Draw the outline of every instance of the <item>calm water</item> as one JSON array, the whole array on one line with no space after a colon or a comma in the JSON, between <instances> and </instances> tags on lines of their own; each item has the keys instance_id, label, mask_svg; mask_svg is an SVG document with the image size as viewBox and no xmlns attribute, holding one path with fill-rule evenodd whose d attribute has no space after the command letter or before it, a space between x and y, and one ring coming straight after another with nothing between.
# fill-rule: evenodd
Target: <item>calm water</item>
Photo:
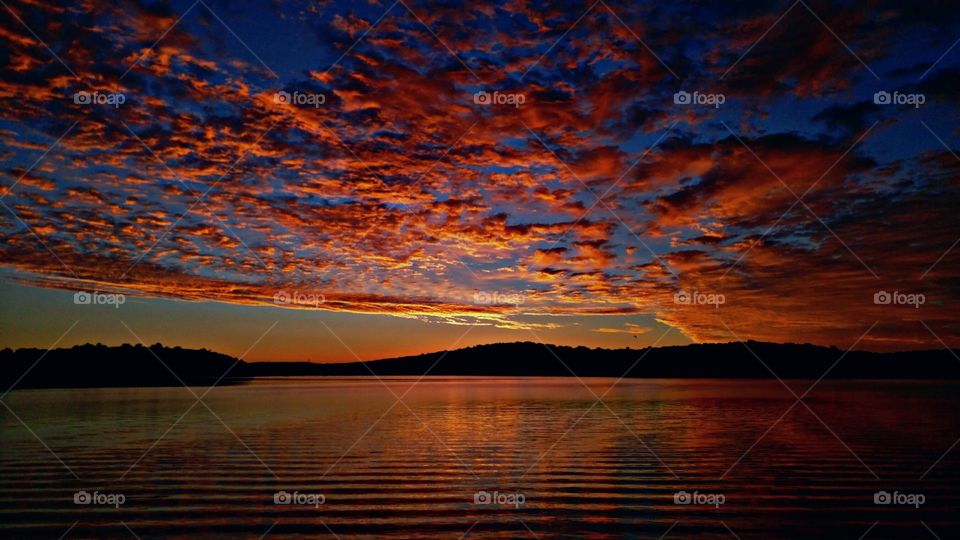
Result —
<instances>
[{"instance_id":1,"label":"calm water","mask_svg":"<svg viewBox=\"0 0 960 540\"><path fill-rule=\"evenodd\" d=\"M4 399L0 457L0 537L241 538L341 537L473 538L518 537L673 538L954 538L960 530L959 446L930 469L960 436L960 386L954 383L898 382L821 382L804 400L813 413L776 381L645 381L586 379L589 389L575 379L530 379L428 378L414 386L414 379L356 379L278 379L211 390L200 405L186 388L142 389L16 390ZM875 491L897 492L895 504L875 505ZM98 492L94 505L74 504L77 491ZM274 504L277 492L297 493L293 504ZM689 493L695 504L675 504L680 490ZM811 383L790 381L798 395Z\"/></svg>"}]
</instances>

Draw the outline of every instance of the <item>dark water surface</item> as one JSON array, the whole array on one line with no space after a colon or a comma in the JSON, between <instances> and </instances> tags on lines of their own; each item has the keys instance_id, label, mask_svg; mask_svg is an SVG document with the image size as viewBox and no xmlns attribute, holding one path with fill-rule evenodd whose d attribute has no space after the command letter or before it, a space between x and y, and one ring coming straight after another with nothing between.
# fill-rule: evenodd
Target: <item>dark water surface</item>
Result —
<instances>
[{"instance_id":1,"label":"dark water surface","mask_svg":"<svg viewBox=\"0 0 960 540\"><path fill-rule=\"evenodd\" d=\"M960 436L960 384L908 381L822 381L801 402L777 381L629 380L597 379L544 379L427 378L414 385L416 379L281 379L213 389L198 403L207 388L15 390L3 398L0 461L0 535L4 538L306 538L500 538L956 538L960 529L959 447L947 452ZM813 381L788 381L796 395L802 395ZM90 493L94 504L74 504L77 491ZM894 504L875 504L878 491L888 492Z\"/></svg>"}]
</instances>

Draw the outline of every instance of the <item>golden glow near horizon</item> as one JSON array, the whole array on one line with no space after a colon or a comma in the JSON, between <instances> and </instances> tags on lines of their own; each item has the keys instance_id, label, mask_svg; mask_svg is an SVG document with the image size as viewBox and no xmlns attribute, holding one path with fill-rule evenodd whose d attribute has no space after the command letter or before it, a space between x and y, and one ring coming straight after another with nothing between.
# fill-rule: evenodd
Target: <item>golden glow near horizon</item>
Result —
<instances>
[{"instance_id":1,"label":"golden glow near horizon","mask_svg":"<svg viewBox=\"0 0 960 540\"><path fill-rule=\"evenodd\" d=\"M5 9L39 26L35 36L9 16L0 35L8 64L0 83L9 106L3 108L0 271L14 283L2 303L23 305L21 286L125 296L119 314L159 305L155 321L143 314L144 328L166 342L236 348L259 332L246 321L298 321L271 349L281 357L331 358L338 343L323 336L321 321L353 320L363 353L391 355L449 347L459 327L475 325L484 341L513 340L536 332L555 342L617 346L652 344L662 328L672 327L678 341L792 341L880 350L928 348L960 343L954 322L958 299L957 194L956 54L910 61L879 39L855 44L885 77L882 82L815 20L795 20L747 50L742 30L767 25L764 17L734 23L708 9L713 30L702 36L677 31L657 36L663 56L650 55L608 10L598 10L548 50L548 28L565 18L518 3L460 12L439 10L422 20L380 14L376 5L327 3L302 12L288 6L248 7L210 25L200 16L176 18L168 6L122 14L108 4L90 3L68 7L36 0ZM41 346L64 330L50 313L28 310L32 316L1 336L5 344ZM89 340L127 342L127 330L90 321ZM51 308L99 319L99 295L89 302ZM934 51L942 37L921 31L910 49ZM623 16L640 26L651 14L640 4L623 6ZM36 36L70 36L48 48ZM242 27L224 35L226 18Z\"/></svg>"}]
</instances>

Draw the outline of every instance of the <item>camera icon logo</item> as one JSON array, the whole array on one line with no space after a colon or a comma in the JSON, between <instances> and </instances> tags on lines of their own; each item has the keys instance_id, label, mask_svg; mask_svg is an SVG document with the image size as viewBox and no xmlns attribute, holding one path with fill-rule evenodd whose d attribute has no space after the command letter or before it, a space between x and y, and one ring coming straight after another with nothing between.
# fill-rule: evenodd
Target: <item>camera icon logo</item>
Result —
<instances>
[{"instance_id":1,"label":"camera icon logo","mask_svg":"<svg viewBox=\"0 0 960 540\"><path fill-rule=\"evenodd\" d=\"M675 304L691 304L692 300L692 296L687 291L681 290L674 294L674 300Z\"/></svg>"},{"instance_id":2,"label":"camera icon logo","mask_svg":"<svg viewBox=\"0 0 960 540\"><path fill-rule=\"evenodd\" d=\"M485 491L479 491L474 494L474 504L480 504L487 505L492 504L492 497L490 493Z\"/></svg>"},{"instance_id":3,"label":"camera icon logo","mask_svg":"<svg viewBox=\"0 0 960 540\"><path fill-rule=\"evenodd\" d=\"M88 105L92 103L92 96L90 92L84 91L79 91L74 94L74 104Z\"/></svg>"},{"instance_id":4,"label":"camera icon logo","mask_svg":"<svg viewBox=\"0 0 960 540\"><path fill-rule=\"evenodd\" d=\"M281 505L288 505L292 503L292 498L291 494L283 490L274 493L274 504Z\"/></svg>"},{"instance_id":5,"label":"camera icon logo","mask_svg":"<svg viewBox=\"0 0 960 540\"><path fill-rule=\"evenodd\" d=\"M689 105L692 101L690 92L682 91L683 90L674 93L673 98L674 104L685 105Z\"/></svg>"},{"instance_id":6,"label":"camera icon logo","mask_svg":"<svg viewBox=\"0 0 960 540\"><path fill-rule=\"evenodd\" d=\"M879 91L874 94L874 103L880 105L885 105L891 103L891 94L886 91Z\"/></svg>"},{"instance_id":7,"label":"camera icon logo","mask_svg":"<svg viewBox=\"0 0 960 540\"><path fill-rule=\"evenodd\" d=\"M489 93L485 91L481 90L473 94L473 100L475 104L485 105L489 105L491 102L491 98Z\"/></svg>"},{"instance_id":8,"label":"camera icon logo","mask_svg":"<svg viewBox=\"0 0 960 540\"><path fill-rule=\"evenodd\" d=\"M75 493L73 498L74 500L74 504L81 505L88 505L92 503L92 497L90 493L82 490Z\"/></svg>"},{"instance_id":9,"label":"camera icon logo","mask_svg":"<svg viewBox=\"0 0 960 540\"><path fill-rule=\"evenodd\" d=\"M274 296L274 303L279 305L283 305L290 304L291 301L291 297L289 293L285 291L278 291Z\"/></svg>"},{"instance_id":10,"label":"camera icon logo","mask_svg":"<svg viewBox=\"0 0 960 540\"><path fill-rule=\"evenodd\" d=\"M74 303L80 305L90 305L93 299L91 293L84 291L79 291L74 294Z\"/></svg>"},{"instance_id":11,"label":"camera icon logo","mask_svg":"<svg viewBox=\"0 0 960 540\"><path fill-rule=\"evenodd\" d=\"M291 103L291 94L285 91L279 91L274 94L274 102L280 104L287 104Z\"/></svg>"},{"instance_id":12,"label":"camera icon logo","mask_svg":"<svg viewBox=\"0 0 960 540\"><path fill-rule=\"evenodd\" d=\"M879 291L874 294L874 304L881 305L887 305L891 304L892 300L892 296L889 292L885 291Z\"/></svg>"},{"instance_id":13,"label":"camera icon logo","mask_svg":"<svg viewBox=\"0 0 960 540\"><path fill-rule=\"evenodd\" d=\"M892 497L890 493L885 491L879 491L874 494L874 503L878 505L888 505L892 503Z\"/></svg>"},{"instance_id":14,"label":"camera icon logo","mask_svg":"<svg viewBox=\"0 0 960 540\"><path fill-rule=\"evenodd\" d=\"M692 503L692 498L691 494L683 490L674 493L674 504L683 505L688 505Z\"/></svg>"}]
</instances>

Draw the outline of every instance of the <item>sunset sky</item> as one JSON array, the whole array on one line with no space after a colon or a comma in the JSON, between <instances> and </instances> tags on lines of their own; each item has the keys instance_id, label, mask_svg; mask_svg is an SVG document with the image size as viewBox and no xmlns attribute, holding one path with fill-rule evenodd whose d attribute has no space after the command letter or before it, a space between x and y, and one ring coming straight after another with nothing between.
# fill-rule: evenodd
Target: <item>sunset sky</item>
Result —
<instances>
[{"instance_id":1,"label":"sunset sky","mask_svg":"<svg viewBox=\"0 0 960 540\"><path fill-rule=\"evenodd\" d=\"M960 346L956 304L960 299L960 91L960 13L952 2L801 2L527 2L446 4L415 2L230 2L214 0L146 2L60 2L5 0L0 11L0 155L0 347L39 347L142 342L207 348L256 360L346 361L416 353L501 340L616 347L748 339L891 350ZM120 306L75 304L77 291L124 294ZM874 303L880 291L923 296L922 304ZM722 299L722 303L677 302L678 294Z\"/></svg>"}]
</instances>

